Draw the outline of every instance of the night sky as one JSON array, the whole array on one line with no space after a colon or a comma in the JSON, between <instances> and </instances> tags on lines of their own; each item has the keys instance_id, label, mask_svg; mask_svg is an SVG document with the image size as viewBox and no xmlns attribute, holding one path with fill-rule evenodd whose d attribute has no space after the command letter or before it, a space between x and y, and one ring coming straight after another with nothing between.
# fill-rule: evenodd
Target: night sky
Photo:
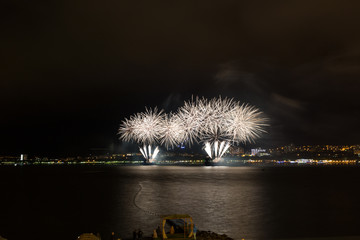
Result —
<instances>
[{"instance_id":1,"label":"night sky","mask_svg":"<svg viewBox=\"0 0 360 240\"><path fill-rule=\"evenodd\" d=\"M172 112L193 94L208 97L227 96L259 107L271 121L266 134L256 142L258 146L269 147L290 144L360 144L360 115L360 1L286 1L110 1L24 1L4 0L0 5L0 60L0 104L1 108L0 125L0 154L67 155L86 154L95 148L106 148L115 152L128 149L118 139L117 130L122 119L147 107L157 106Z\"/></svg>"}]
</instances>

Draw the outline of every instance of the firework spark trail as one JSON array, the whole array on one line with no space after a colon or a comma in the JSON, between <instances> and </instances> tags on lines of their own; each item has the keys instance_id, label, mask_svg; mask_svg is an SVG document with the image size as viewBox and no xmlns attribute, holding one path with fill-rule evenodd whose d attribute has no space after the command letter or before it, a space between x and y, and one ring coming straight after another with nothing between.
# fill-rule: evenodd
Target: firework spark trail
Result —
<instances>
[{"instance_id":1,"label":"firework spark trail","mask_svg":"<svg viewBox=\"0 0 360 240\"><path fill-rule=\"evenodd\" d=\"M223 150L225 143L225 141L222 141L220 145L219 153L221 154Z\"/></svg>"},{"instance_id":2,"label":"firework spark trail","mask_svg":"<svg viewBox=\"0 0 360 240\"><path fill-rule=\"evenodd\" d=\"M215 141L214 146L214 156L217 157L218 155L218 150L217 152L218 148L218 141Z\"/></svg>"},{"instance_id":3,"label":"firework spark trail","mask_svg":"<svg viewBox=\"0 0 360 240\"><path fill-rule=\"evenodd\" d=\"M143 158L147 158L145 154L145 153L141 147L139 147L141 154L145 157Z\"/></svg>"},{"instance_id":4,"label":"firework spark trail","mask_svg":"<svg viewBox=\"0 0 360 240\"><path fill-rule=\"evenodd\" d=\"M226 151L227 151L230 146L230 144L231 143L227 142L222 152L219 157L220 159Z\"/></svg>"},{"instance_id":5,"label":"firework spark trail","mask_svg":"<svg viewBox=\"0 0 360 240\"><path fill-rule=\"evenodd\" d=\"M230 142L224 142L226 141L218 142L220 141L216 141L212 144L209 142L205 142L205 146L204 149L210 158L214 158L215 162L220 161L225 152L227 151L230 146Z\"/></svg>"},{"instance_id":6,"label":"firework spark trail","mask_svg":"<svg viewBox=\"0 0 360 240\"><path fill-rule=\"evenodd\" d=\"M151 145L149 145L148 148L148 152L149 156L148 156L150 160L152 156L151 151Z\"/></svg>"},{"instance_id":7,"label":"firework spark trail","mask_svg":"<svg viewBox=\"0 0 360 240\"><path fill-rule=\"evenodd\" d=\"M209 157L212 158L212 154L211 145L209 142L206 142L205 145L205 150Z\"/></svg>"},{"instance_id":8,"label":"firework spark trail","mask_svg":"<svg viewBox=\"0 0 360 240\"><path fill-rule=\"evenodd\" d=\"M158 153L159 153L159 149L160 148L156 147L153 154L152 159L155 160Z\"/></svg>"}]
</instances>

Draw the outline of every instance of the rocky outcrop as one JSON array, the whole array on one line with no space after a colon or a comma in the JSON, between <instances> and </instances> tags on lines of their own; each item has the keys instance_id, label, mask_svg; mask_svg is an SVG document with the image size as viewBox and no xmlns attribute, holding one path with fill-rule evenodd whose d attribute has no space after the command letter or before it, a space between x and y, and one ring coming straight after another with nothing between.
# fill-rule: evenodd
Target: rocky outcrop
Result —
<instances>
[{"instance_id":1,"label":"rocky outcrop","mask_svg":"<svg viewBox=\"0 0 360 240\"><path fill-rule=\"evenodd\" d=\"M219 234L209 231L198 231L196 235L196 239L199 240L233 240L233 239L229 237L225 234Z\"/></svg>"}]
</instances>

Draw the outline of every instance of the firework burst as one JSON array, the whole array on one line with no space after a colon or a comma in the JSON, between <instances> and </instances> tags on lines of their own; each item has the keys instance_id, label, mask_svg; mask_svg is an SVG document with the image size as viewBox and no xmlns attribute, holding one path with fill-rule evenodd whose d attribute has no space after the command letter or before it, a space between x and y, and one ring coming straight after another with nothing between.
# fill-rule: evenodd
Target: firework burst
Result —
<instances>
[{"instance_id":1,"label":"firework burst","mask_svg":"<svg viewBox=\"0 0 360 240\"><path fill-rule=\"evenodd\" d=\"M152 110L151 108L147 109L146 110L145 112L141 113L140 121L137 122L137 126L135 130L136 137L139 143L152 144L158 142L161 136L161 132L163 120L163 112L162 110L158 111L156 107Z\"/></svg>"},{"instance_id":2,"label":"firework burst","mask_svg":"<svg viewBox=\"0 0 360 240\"><path fill-rule=\"evenodd\" d=\"M204 143L204 149L210 158L213 158L215 162L219 161L231 145L232 144L237 144L241 142L252 142L261 135L264 131L263 127L267 125L265 119L260 111L254 107L248 105L240 104L240 102L227 98L214 98L210 100L196 97L195 99L190 102L185 102L184 108L188 110L184 112L185 118L194 119L197 121L191 121L192 127L195 131L196 134L192 135L193 139L189 142L191 143L195 140ZM189 112L195 113L190 115Z\"/></svg>"},{"instance_id":3,"label":"firework burst","mask_svg":"<svg viewBox=\"0 0 360 240\"><path fill-rule=\"evenodd\" d=\"M162 126L161 131L161 135L162 137L160 143L166 147L167 148L172 147L181 143L185 140L185 130L183 122L179 116L175 114L171 113L169 115L165 115Z\"/></svg>"},{"instance_id":4,"label":"firework burst","mask_svg":"<svg viewBox=\"0 0 360 240\"><path fill-rule=\"evenodd\" d=\"M137 134L139 123L140 125L141 121L142 118L140 113L138 113L128 118L130 119L125 119L120 126L118 134L120 134L120 139L124 141L131 142L139 142L139 139Z\"/></svg>"},{"instance_id":5,"label":"firework burst","mask_svg":"<svg viewBox=\"0 0 360 240\"><path fill-rule=\"evenodd\" d=\"M256 138L260 137L261 133L265 133L264 127L268 125L267 123L267 119L263 117L263 113L256 108L245 104L236 106L234 110L230 112L228 117L226 119L227 131L232 138L231 140L233 143L248 142L253 142Z\"/></svg>"},{"instance_id":6,"label":"firework burst","mask_svg":"<svg viewBox=\"0 0 360 240\"><path fill-rule=\"evenodd\" d=\"M196 97L196 99L192 99L184 103L184 106L180 107L177 114L179 118L182 123L184 133L184 140L189 146L198 141L203 126L202 125L205 119L203 113L206 109L206 99L202 98L203 99Z\"/></svg>"},{"instance_id":7,"label":"firework burst","mask_svg":"<svg viewBox=\"0 0 360 240\"><path fill-rule=\"evenodd\" d=\"M252 142L264 132L264 128L267 120L263 117L263 113L256 108L249 105L243 104L230 98L214 98L209 100L205 98L194 97L189 101L185 101L183 106L178 109L177 113L163 114L163 111L158 111L157 108L149 109L142 113L138 113L123 121L119 129L120 138L125 141L130 141L138 143L141 147L139 147L142 154L149 162L153 161L159 152L158 146L152 151L152 145L158 142L167 148L184 143L191 145L196 142L202 142L204 145L204 150L214 162L220 161L222 157L231 145L248 142Z\"/></svg>"},{"instance_id":8,"label":"firework burst","mask_svg":"<svg viewBox=\"0 0 360 240\"><path fill-rule=\"evenodd\" d=\"M120 138L125 141L131 142L135 142L144 146L139 147L140 151L144 157L146 159L150 162L154 161L155 158L159 151L157 146L152 153L151 145L155 144L160 141L161 135L164 118L162 109L160 111L155 107L154 109L146 108L145 112L135 114L128 119L125 119L120 126L119 130Z\"/></svg>"}]
</instances>

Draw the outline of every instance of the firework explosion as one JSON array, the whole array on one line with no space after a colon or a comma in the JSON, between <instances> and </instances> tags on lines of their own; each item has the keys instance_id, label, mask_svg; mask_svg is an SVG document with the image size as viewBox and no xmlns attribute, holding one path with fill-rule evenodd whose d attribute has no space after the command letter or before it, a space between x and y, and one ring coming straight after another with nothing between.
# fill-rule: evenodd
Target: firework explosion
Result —
<instances>
[{"instance_id":1,"label":"firework explosion","mask_svg":"<svg viewBox=\"0 0 360 240\"><path fill-rule=\"evenodd\" d=\"M231 141L235 143L244 142L242 143L249 142L253 142L256 138L260 137L260 134L266 131L262 128L268 125L267 123L266 125L267 119L261 116L264 114L254 107L248 105L242 104L236 106L233 111L229 112L229 116L226 118L225 123L227 127L227 131L232 138Z\"/></svg>"},{"instance_id":2,"label":"firework explosion","mask_svg":"<svg viewBox=\"0 0 360 240\"><path fill-rule=\"evenodd\" d=\"M205 99L199 99L198 96L195 100L193 99L190 101L184 103L184 106L180 107L177 113L177 114L179 118L182 123L183 129L182 128L184 140L190 147L194 142L197 142L200 136L201 131L200 133L201 125L204 120L204 116L201 112L205 109L204 105L206 101Z\"/></svg>"},{"instance_id":3,"label":"firework explosion","mask_svg":"<svg viewBox=\"0 0 360 240\"><path fill-rule=\"evenodd\" d=\"M191 119L192 137L204 144L204 150L214 162L218 162L231 145L240 143L251 142L260 136L260 133L264 131L262 127L265 126L266 119L261 117L262 113L257 109L248 105L244 105L232 99L218 97L208 100L204 98L197 98L188 102L185 102L184 107L180 108L179 113L182 119Z\"/></svg>"},{"instance_id":4,"label":"firework explosion","mask_svg":"<svg viewBox=\"0 0 360 240\"><path fill-rule=\"evenodd\" d=\"M143 113L138 113L123 121L119 129L120 139L126 141L135 142L140 145L140 151L144 157L150 162L154 161L159 151L157 146L153 153L151 150L153 144L160 144L168 148L184 143L190 146L196 142L204 143L204 150L214 162L219 162L231 145L248 142L252 142L264 132L263 127L267 126L266 121L262 113L256 108L228 98L216 98L210 99L195 97L190 100L185 102L183 106L178 109L177 113L164 114L163 111L148 109Z\"/></svg>"},{"instance_id":5,"label":"firework explosion","mask_svg":"<svg viewBox=\"0 0 360 240\"><path fill-rule=\"evenodd\" d=\"M160 143L166 147L167 148L175 146L182 142L186 139L186 137L185 133L186 133L183 120L176 114L170 113L169 115L165 115L162 126L161 131L161 139Z\"/></svg>"},{"instance_id":6,"label":"firework explosion","mask_svg":"<svg viewBox=\"0 0 360 240\"><path fill-rule=\"evenodd\" d=\"M138 113L128 119L124 120L119 129L120 139L130 142L134 142L138 143L142 147L139 147L140 151L144 157L148 162L153 162L159 151L157 146L152 153L152 145L157 143L160 140L163 127L164 116L162 110L158 111L155 107L152 111L151 107L150 109L146 109L146 111L142 113Z\"/></svg>"}]
</instances>

